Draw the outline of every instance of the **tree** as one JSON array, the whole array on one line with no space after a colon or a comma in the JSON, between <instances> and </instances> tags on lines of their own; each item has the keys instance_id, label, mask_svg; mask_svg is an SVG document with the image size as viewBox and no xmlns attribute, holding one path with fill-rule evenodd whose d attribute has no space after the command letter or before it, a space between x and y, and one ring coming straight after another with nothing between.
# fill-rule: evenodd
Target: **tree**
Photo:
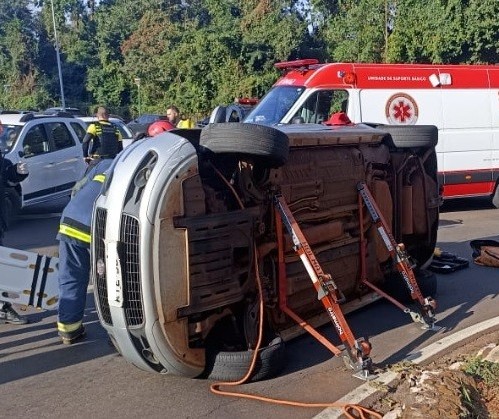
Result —
<instances>
[{"instance_id":1,"label":"tree","mask_svg":"<svg viewBox=\"0 0 499 419\"><path fill-rule=\"evenodd\" d=\"M35 22L31 17L28 1L23 0L13 3L1 2L0 7L0 19L2 23L0 27L0 83L3 93L0 97L0 107L13 109L17 108L26 109L34 108L47 101L48 94L45 88L45 82L35 65L35 60L37 52L36 33L28 28L36 27Z\"/></svg>"},{"instance_id":2,"label":"tree","mask_svg":"<svg viewBox=\"0 0 499 419\"><path fill-rule=\"evenodd\" d=\"M323 29L324 37L328 46L328 51L331 58L336 61L373 62L381 62L384 58L385 43L384 39L386 22L385 17L385 0L362 0L358 1L350 0L338 2L337 12L326 21ZM335 8L330 11L337 10Z\"/></svg>"}]
</instances>

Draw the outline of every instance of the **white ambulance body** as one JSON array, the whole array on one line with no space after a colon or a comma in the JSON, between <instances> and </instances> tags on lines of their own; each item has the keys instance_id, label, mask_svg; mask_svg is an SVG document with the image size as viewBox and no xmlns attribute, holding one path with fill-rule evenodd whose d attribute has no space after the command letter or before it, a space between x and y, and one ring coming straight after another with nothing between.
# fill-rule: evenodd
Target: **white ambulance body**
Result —
<instances>
[{"instance_id":1,"label":"white ambulance body","mask_svg":"<svg viewBox=\"0 0 499 419\"><path fill-rule=\"evenodd\" d=\"M436 125L439 129L439 139L437 147L439 179L445 198L476 196L486 196L494 194L499 176L499 66L487 65L372 64L338 63L320 64L315 60L299 60L275 64L285 73L246 118L245 122L272 124L301 122L308 123L323 123L334 112L345 111L353 122L359 122L398 125Z\"/></svg>"}]
</instances>

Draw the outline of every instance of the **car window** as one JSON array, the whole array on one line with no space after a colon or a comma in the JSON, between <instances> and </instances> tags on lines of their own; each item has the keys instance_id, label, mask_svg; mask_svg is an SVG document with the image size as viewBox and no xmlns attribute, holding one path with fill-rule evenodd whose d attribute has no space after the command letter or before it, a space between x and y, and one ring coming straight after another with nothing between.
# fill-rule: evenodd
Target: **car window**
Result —
<instances>
[{"instance_id":1,"label":"car window","mask_svg":"<svg viewBox=\"0 0 499 419\"><path fill-rule=\"evenodd\" d=\"M73 129L76 133L81 144L81 141L82 143L84 136L85 138L86 131L84 127L82 127L82 125L76 122L71 122L70 124Z\"/></svg>"},{"instance_id":2,"label":"car window","mask_svg":"<svg viewBox=\"0 0 499 419\"><path fill-rule=\"evenodd\" d=\"M346 106L348 98L348 92L345 90L321 90L311 94L306 100L303 105L293 117L293 121L300 120L305 123L321 123L329 119L329 118L333 113L343 111Z\"/></svg>"},{"instance_id":3,"label":"car window","mask_svg":"<svg viewBox=\"0 0 499 419\"><path fill-rule=\"evenodd\" d=\"M129 130L123 123L118 123L120 122L113 121L112 123L117 127L120 132L123 139L128 138L132 138L133 136L133 135Z\"/></svg>"},{"instance_id":4,"label":"car window","mask_svg":"<svg viewBox=\"0 0 499 419\"><path fill-rule=\"evenodd\" d=\"M157 115L145 114L146 115L141 115L137 120L137 122L142 124L146 124L154 122L159 119L159 116Z\"/></svg>"},{"instance_id":5,"label":"car window","mask_svg":"<svg viewBox=\"0 0 499 419\"><path fill-rule=\"evenodd\" d=\"M23 142L23 149L25 157L31 157L49 152L50 150L49 143L43 124L37 124L29 129L29 131L27 132Z\"/></svg>"},{"instance_id":6,"label":"car window","mask_svg":"<svg viewBox=\"0 0 499 419\"><path fill-rule=\"evenodd\" d=\"M15 145L18 138L21 127L13 125L3 125L4 129L0 137L0 151L3 153L7 153L12 150Z\"/></svg>"},{"instance_id":7,"label":"car window","mask_svg":"<svg viewBox=\"0 0 499 419\"><path fill-rule=\"evenodd\" d=\"M53 144L55 150L59 150L72 147L76 144L68 128L64 122L54 122L47 124L47 130L50 134Z\"/></svg>"}]
</instances>

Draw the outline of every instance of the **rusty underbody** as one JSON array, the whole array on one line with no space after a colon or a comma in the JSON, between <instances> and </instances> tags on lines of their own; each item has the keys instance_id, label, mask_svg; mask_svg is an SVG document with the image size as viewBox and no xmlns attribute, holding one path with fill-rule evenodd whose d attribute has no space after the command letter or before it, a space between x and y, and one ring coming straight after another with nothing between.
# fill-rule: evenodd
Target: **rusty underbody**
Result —
<instances>
[{"instance_id":1,"label":"rusty underbody","mask_svg":"<svg viewBox=\"0 0 499 419\"><path fill-rule=\"evenodd\" d=\"M174 218L174 226L187 232L189 305L177 308L177 319L188 319L189 346L202 348L212 328L222 317L231 316L242 324L248 345L255 339L256 296L254 250L256 245L258 270L263 286L267 328L284 336L293 336L298 330L293 321L279 309L279 292L285 292L288 307L302 318L317 325L327 319L308 274L293 248L290 237L285 237L286 284L279 284L278 275L276 224L272 199L279 192L287 203L324 271L330 275L345 297L344 313L379 298L361 283L360 231L367 237L367 251L364 260L368 281L381 287L392 267L388 253L369 217L365 215L360 225L357 185L362 180L369 187L397 242L403 242L408 252L419 266L431 259L435 245L438 220L439 191L436 179L436 156L433 148L407 148L395 149L386 144L382 135L373 132L360 137L354 133L345 137L310 138L289 134L290 149L288 162L278 169L263 169L243 160L217 156L199 159L199 171L182 182L183 215Z\"/></svg>"}]
</instances>

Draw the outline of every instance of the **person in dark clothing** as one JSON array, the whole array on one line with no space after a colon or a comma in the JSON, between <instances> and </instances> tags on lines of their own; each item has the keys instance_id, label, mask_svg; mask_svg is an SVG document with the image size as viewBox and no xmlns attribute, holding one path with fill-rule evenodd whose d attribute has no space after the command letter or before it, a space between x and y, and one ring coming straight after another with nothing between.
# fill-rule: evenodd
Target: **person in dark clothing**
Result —
<instances>
[{"instance_id":1,"label":"person in dark clothing","mask_svg":"<svg viewBox=\"0 0 499 419\"><path fill-rule=\"evenodd\" d=\"M88 170L85 176L79 183L79 187L75 189L74 194L62 213L57 239L59 240L59 296L58 319L57 325L58 333L64 344L72 344L85 336L85 329L83 325L83 321L90 270L91 221L94 202L98 197L105 179L105 173L112 163L112 159L100 159Z\"/></svg>"},{"instance_id":2,"label":"person in dark clothing","mask_svg":"<svg viewBox=\"0 0 499 419\"><path fill-rule=\"evenodd\" d=\"M0 150L0 246L3 245L3 236L7 226L6 221L6 188L11 187L25 179L28 175L26 163L22 162L15 165L9 160L5 158ZM29 322L26 317L20 315L15 311L10 302L0 300L0 324L8 323L13 324L25 324ZM0 138L3 132L3 127L0 121Z\"/></svg>"},{"instance_id":3,"label":"person in dark clothing","mask_svg":"<svg viewBox=\"0 0 499 419\"><path fill-rule=\"evenodd\" d=\"M123 150L122 137L118 128L109 121L109 113L105 107L99 107L96 114L98 121L89 125L82 144L84 160L88 163L101 159L114 159L119 152Z\"/></svg>"}]
</instances>

